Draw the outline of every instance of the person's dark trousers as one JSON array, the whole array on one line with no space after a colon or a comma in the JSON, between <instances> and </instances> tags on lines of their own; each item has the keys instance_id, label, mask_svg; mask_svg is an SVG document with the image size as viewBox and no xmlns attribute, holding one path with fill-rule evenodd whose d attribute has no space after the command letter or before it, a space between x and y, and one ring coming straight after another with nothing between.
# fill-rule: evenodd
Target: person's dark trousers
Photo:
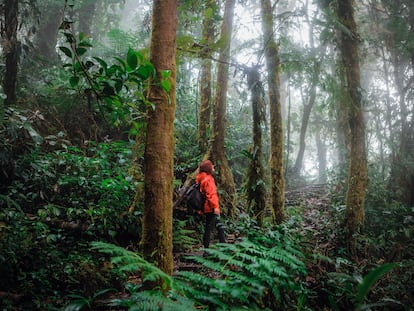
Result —
<instances>
[{"instance_id":1,"label":"person's dark trousers","mask_svg":"<svg viewBox=\"0 0 414 311\"><path fill-rule=\"evenodd\" d=\"M218 219L217 221L217 216L213 213L207 213L209 214L205 214L205 230L203 238L203 243L205 248L208 248L210 244L211 233L212 233L214 227L218 228L217 229L220 244L221 243L225 243L226 241L225 239L224 226Z\"/></svg>"}]
</instances>

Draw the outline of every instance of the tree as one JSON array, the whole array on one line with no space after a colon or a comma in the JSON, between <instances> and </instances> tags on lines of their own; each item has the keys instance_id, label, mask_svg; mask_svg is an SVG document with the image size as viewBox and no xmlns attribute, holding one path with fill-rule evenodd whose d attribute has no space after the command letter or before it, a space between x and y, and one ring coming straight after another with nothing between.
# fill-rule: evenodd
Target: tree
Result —
<instances>
[{"instance_id":1,"label":"tree","mask_svg":"<svg viewBox=\"0 0 414 311\"><path fill-rule=\"evenodd\" d=\"M352 0L342 0L338 2L338 17L342 25L346 27L339 34L339 47L342 59L342 64L345 73L348 96L348 117L350 128L350 151L348 177L348 182L346 198L346 207L344 223L345 229L347 233L348 246L351 253L355 253L356 249L356 243L355 234L361 233L364 222L364 202L367 183L367 167L365 143L365 124L363 114L358 47L358 38L357 28L354 17L354 9Z\"/></svg>"},{"instance_id":2,"label":"tree","mask_svg":"<svg viewBox=\"0 0 414 311\"><path fill-rule=\"evenodd\" d=\"M4 24L1 30L3 54L5 57L5 71L3 79L3 90L6 96L3 104L7 107L16 103L16 91L18 68L18 47L17 43L18 15L19 9L18 0L5 0L3 8L3 18ZM1 110L2 118L1 123L3 120L4 108Z\"/></svg>"},{"instance_id":3,"label":"tree","mask_svg":"<svg viewBox=\"0 0 414 311\"><path fill-rule=\"evenodd\" d=\"M247 74L248 86L251 93L251 100L253 119L253 144L251 152L251 161L248 169L246 186L247 198L248 204L252 211L254 216L258 221L259 225L262 225L265 211L266 196L266 192L264 180L263 155L262 146L262 126L265 120L264 93L263 87L260 78L258 67L256 66L251 68L247 69Z\"/></svg>"},{"instance_id":4,"label":"tree","mask_svg":"<svg viewBox=\"0 0 414 311\"><path fill-rule=\"evenodd\" d=\"M58 56L56 52L56 47L58 36L59 31L58 31L60 23L62 23L62 14L63 8L62 4L53 2L55 3L48 3L40 8L41 12L40 13L41 16L37 31L34 38L34 43L36 50L36 54L41 57L41 61L52 63L57 62Z\"/></svg>"},{"instance_id":5,"label":"tree","mask_svg":"<svg viewBox=\"0 0 414 311\"><path fill-rule=\"evenodd\" d=\"M261 0L261 9L264 47L264 51L267 68L267 74L268 94L270 110L270 160L271 182L271 193L273 210L276 223L280 224L285 218L284 202L285 200L285 183L283 169L283 135L282 110L280 96L280 75L279 68L280 64L278 46L274 39L273 20L273 11L270 0Z\"/></svg>"},{"instance_id":6,"label":"tree","mask_svg":"<svg viewBox=\"0 0 414 311\"><path fill-rule=\"evenodd\" d=\"M394 69L394 80L398 95L398 107L399 115L398 126L394 127L395 131L393 133L397 141L398 149L393 151L389 184L393 199L396 199L409 206L414 205L414 194L412 189L414 188L414 111L412 108L412 97L409 96L414 84L414 47L414 4L410 1L402 0L397 2L382 1L383 5L387 8L390 13L389 18L392 22L387 25L387 29L384 40L386 48L391 56L391 62Z\"/></svg>"},{"instance_id":7,"label":"tree","mask_svg":"<svg viewBox=\"0 0 414 311\"><path fill-rule=\"evenodd\" d=\"M303 164L303 160L306 146L305 139L306 134L311 113L316 100L318 81L319 83L321 68L321 63L323 62L325 49L324 46L320 47L319 49L315 48L314 39L314 24L309 21L309 16L307 12L306 15L306 19L309 26L309 33L310 55L312 62L311 67L310 80L310 84L309 88L307 92L307 103L304 103L300 135L299 145L299 149L293 169L294 176L300 177ZM308 10L308 2L306 2L306 13Z\"/></svg>"},{"instance_id":8,"label":"tree","mask_svg":"<svg viewBox=\"0 0 414 311\"><path fill-rule=\"evenodd\" d=\"M212 75L211 46L214 39L215 25L213 13L217 8L216 1L214 0L208 0L205 5L202 35L202 50L200 86L200 106L198 130L198 137L199 147L202 154L207 152L208 148L208 134L209 134L212 105L212 95L211 83Z\"/></svg>"},{"instance_id":9,"label":"tree","mask_svg":"<svg viewBox=\"0 0 414 311\"><path fill-rule=\"evenodd\" d=\"M153 103L154 108L148 112L148 118L146 142L144 157L145 190L142 244L144 256L148 259L153 260L160 269L169 274L173 272L172 237L172 224L173 172L174 138L173 134L175 108L176 104L175 91L176 67L175 61L177 17L177 0L153 0L152 27L150 50L150 60L156 70L156 76L153 80L148 91L148 100Z\"/></svg>"},{"instance_id":10,"label":"tree","mask_svg":"<svg viewBox=\"0 0 414 311\"><path fill-rule=\"evenodd\" d=\"M225 196L220 196L221 204L231 217L234 212L234 203L235 187L233 178L225 152L225 129L226 101L228 78L230 51L230 47L232 30L234 13L235 0L226 0L225 5L224 17L221 29L221 35L219 43L219 60L217 72L217 79L216 90L213 107L213 129L211 137L211 145L206 157L211 159L218 169L218 176L217 176L219 187L224 190Z\"/></svg>"}]
</instances>

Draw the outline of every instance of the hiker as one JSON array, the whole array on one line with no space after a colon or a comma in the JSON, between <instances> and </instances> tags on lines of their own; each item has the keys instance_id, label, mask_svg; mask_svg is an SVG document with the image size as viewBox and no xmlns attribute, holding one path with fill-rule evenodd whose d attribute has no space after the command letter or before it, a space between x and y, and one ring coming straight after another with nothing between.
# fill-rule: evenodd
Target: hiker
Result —
<instances>
[{"instance_id":1,"label":"hiker","mask_svg":"<svg viewBox=\"0 0 414 311\"><path fill-rule=\"evenodd\" d=\"M200 163L199 169L199 173L196 178L196 183L200 183L200 191L206 195L206 199L203 210L199 213L205 215L205 229L203 239L203 243L205 248L209 248L211 234L214 226L217 228L219 240L220 243L225 243L225 235L223 225L220 221L220 212L219 201L216 184L214 178L214 166L210 160L205 160Z\"/></svg>"}]
</instances>

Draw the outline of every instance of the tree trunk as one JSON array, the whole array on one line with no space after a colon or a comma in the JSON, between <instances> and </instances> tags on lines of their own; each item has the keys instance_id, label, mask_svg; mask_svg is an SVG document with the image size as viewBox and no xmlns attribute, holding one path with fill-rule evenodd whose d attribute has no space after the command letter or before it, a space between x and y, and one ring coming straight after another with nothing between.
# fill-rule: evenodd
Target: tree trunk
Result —
<instances>
[{"instance_id":1,"label":"tree trunk","mask_svg":"<svg viewBox=\"0 0 414 311\"><path fill-rule=\"evenodd\" d=\"M16 91L18 67L17 35L18 21L18 0L4 0L4 23L2 31L2 41L3 55L5 55L5 70L3 84L3 89L6 96L4 103L5 107L15 104L17 99L16 95ZM4 113L4 107L0 110Z\"/></svg>"},{"instance_id":2,"label":"tree trunk","mask_svg":"<svg viewBox=\"0 0 414 311\"><path fill-rule=\"evenodd\" d=\"M306 14L306 19L309 26L309 42L311 50L312 55L314 60L312 72L311 76L310 87L308 93L308 102L304 104L303 114L302 119L299 144L299 149L293 170L293 174L300 178L303 165L303 160L306 146L305 139L306 134L309 121L312 110L316 100L316 89L319 79L321 67L321 63L323 62L325 48L319 48L320 57L318 59L314 43L314 30L313 23L310 22L308 14ZM308 7L309 3L306 0L306 12L308 12Z\"/></svg>"},{"instance_id":3,"label":"tree trunk","mask_svg":"<svg viewBox=\"0 0 414 311\"><path fill-rule=\"evenodd\" d=\"M319 114L316 118L316 134L315 136L317 149L318 167L318 179L319 183L323 184L327 182L327 176L326 172L327 166L327 148L325 142L322 137L321 133L321 129L322 127L318 124L322 124L322 118Z\"/></svg>"},{"instance_id":4,"label":"tree trunk","mask_svg":"<svg viewBox=\"0 0 414 311\"><path fill-rule=\"evenodd\" d=\"M94 19L96 7L96 2L95 0L93 1L88 1L84 3L81 7L78 12L79 19L78 32L82 32L86 35L91 35L92 30L91 27L92 23Z\"/></svg>"},{"instance_id":5,"label":"tree trunk","mask_svg":"<svg viewBox=\"0 0 414 311\"><path fill-rule=\"evenodd\" d=\"M155 263L158 267L166 273L171 274L173 270L172 225L173 176L174 132L174 117L176 102L175 90L176 68L175 60L177 17L177 0L153 0L152 27L150 50L150 60L157 72L156 81L152 82L148 92L148 99L155 105L154 109L149 110L145 153L144 156L145 190L142 244L144 256ZM169 78L171 85L169 92L163 89L158 82L162 79L160 73L165 70L172 72Z\"/></svg>"},{"instance_id":6,"label":"tree trunk","mask_svg":"<svg viewBox=\"0 0 414 311\"><path fill-rule=\"evenodd\" d=\"M203 24L202 37L202 43L204 47L204 51L202 52L200 86L200 106L198 130L198 140L200 151L204 155L208 149L208 140L210 132L210 127L212 95L211 85L212 73L211 48L214 38L214 20L211 14L211 10L216 10L216 0L209 0L206 4Z\"/></svg>"},{"instance_id":7,"label":"tree trunk","mask_svg":"<svg viewBox=\"0 0 414 311\"><path fill-rule=\"evenodd\" d=\"M356 250L356 243L355 234L362 232L364 221L364 202L367 183L367 168L365 142L365 125L363 115L360 76L358 48L358 37L356 24L354 18L353 0L344 0L338 2L338 17L349 32L341 32L339 42L343 65L345 71L349 103L348 117L351 133L350 148L350 161L348 175L348 186L346 198L346 207L344 223L349 243L348 247L351 254L355 254Z\"/></svg>"},{"instance_id":8,"label":"tree trunk","mask_svg":"<svg viewBox=\"0 0 414 311\"><path fill-rule=\"evenodd\" d=\"M257 67L253 67L247 72L248 86L251 93L251 99L253 118L253 146L251 152L252 156L247 175L247 179L246 188L248 205L251 210L253 215L257 219L259 227L262 225L265 214L265 202L266 192L264 178L262 143L262 125L265 119L264 102L263 96L264 92L260 77L259 71Z\"/></svg>"},{"instance_id":9,"label":"tree trunk","mask_svg":"<svg viewBox=\"0 0 414 311\"><path fill-rule=\"evenodd\" d=\"M316 88L319 77L320 69L320 62L316 62L314 66L314 71L310 90L308 103L304 105L300 135L299 149L293 170L294 174L299 177L301 175L301 171L303 166L303 159L306 145L305 138L310 117L310 115L316 99Z\"/></svg>"},{"instance_id":10,"label":"tree trunk","mask_svg":"<svg viewBox=\"0 0 414 311\"><path fill-rule=\"evenodd\" d=\"M399 138L399 150L395 152L392 161L390 184L389 188L394 195L394 198L399 200L408 206L414 206L414 117L414 111L406 101L410 101L407 92L412 89L413 79L413 75L410 77L405 77L404 71L399 69L405 60L400 60L400 56L393 45L390 49L391 54L394 55L393 60L395 71L395 79L399 97L399 111L401 123ZM414 35L414 4L410 1L405 1L408 9L408 15L409 31L412 38ZM414 70L414 48L412 47L407 50L411 63L411 70ZM405 85L404 81L407 81Z\"/></svg>"},{"instance_id":11,"label":"tree trunk","mask_svg":"<svg viewBox=\"0 0 414 311\"><path fill-rule=\"evenodd\" d=\"M270 111L270 147L271 189L271 193L274 215L276 223L280 224L285 218L285 211L284 207L285 195L285 185L283 169L283 135L282 112L280 97L280 75L279 68L280 64L278 51L278 47L273 35L273 12L270 0L261 0L261 5L262 25L264 37L264 52L267 66L268 78L268 92Z\"/></svg>"},{"instance_id":12,"label":"tree trunk","mask_svg":"<svg viewBox=\"0 0 414 311\"><path fill-rule=\"evenodd\" d=\"M41 60L42 61L48 64L55 64L58 60L58 56L56 52L56 47L59 30L60 23L62 22L62 5L60 4L49 3L48 5L42 6L42 10L41 14L42 16L41 20L39 24L39 28L36 34L35 38L36 54L40 56Z\"/></svg>"},{"instance_id":13,"label":"tree trunk","mask_svg":"<svg viewBox=\"0 0 414 311\"><path fill-rule=\"evenodd\" d=\"M234 206L235 188L233 176L229 166L225 151L225 129L226 101L228 78L230 51L230 47L234 12L235 0L226 0L225 5L224 19L221 27L220 50L219 60L217 72L217 83L213 109L213 126L211 146L207 154L207 158L211 159L216 166L218 172L217 179L219 187L225 192L220 198L220 203L223 207L223 211L226 211L231 218L234 214Z\"/></svg>"}]
</instances>

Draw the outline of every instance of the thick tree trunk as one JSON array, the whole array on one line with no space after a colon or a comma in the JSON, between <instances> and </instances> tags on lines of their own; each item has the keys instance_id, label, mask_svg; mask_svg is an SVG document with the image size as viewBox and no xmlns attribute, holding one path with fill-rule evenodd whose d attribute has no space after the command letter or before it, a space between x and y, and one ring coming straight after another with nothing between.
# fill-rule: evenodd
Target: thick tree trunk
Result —
<instances>
[{"instance_id":1,"label":"thick tree trunk","mask_svg":"<svg viewBox=\"0 0 414 311\"><path fill-rule=\"evenodd\" d=\"M229 66L228 63L230 56L230 46L233 22L234 12L235 0L226 0L225 7L224 17L221 29L220 48L219 62L217 72L217 83L213 109L213 126L211 146L207 155L213 162L216 166L218 172L217 181L220 189L224 190L224 194L220 196L220 203L223 207L223 211L227 212L231 218L234 214L234 206L235 188L234 181L225 152L225 128L226 102Z\"/></svg>"},{"instance_id":2,"label":"thick tree trunk","mask_svg":"<svg viewBox=\"0 0 414 311\"><path fill-rule=\"evenodd\" d=\"M205 51L202 52L200 86L200 106L198 130L198 141L200 150L203 155L208 151L208 141L210 132L212 100L212 92L211 87L212 71L211 50L210 46L213 42L214 38L214 20L211 14L210 10L216 10L216 0L209 0L206 4L203 24L202 37L202 43L204 46Z\"/></svg>"},{"instance_id":3,"label":"thick tree trunk","mask_svg":"<svg viewBox=\"0 0 414 311\"><path fill-rule=\"evenodd\" d=\"M265 119L264 102L263 96L264 92L260 77L259 71L257 67L254 67L249 69L247 74L248 86L251 93L251 99L253 118L253 144L251 152L252 156L247 175L247 180L246 185L247 191L247 199L249 207L255 219L257 219L259 226L262 225L265 214L266 192L264 178L263 158L262 149L262 125Z\"/></svg>"},{"instance_id":4,"label":"thick tree trunk","mask_svg":"<svg viewBox=\"0 0 414 311\"><path fill-rule=\"evenodd\" d=\"M349 251L355 255L356 247L355 234L361 232L364 224L364 204L367 182L367 168L365 142L365 124L363 116L363 111L361 90L358 48L358 37L356 24L354 18L353 0L344 0L338 2L338 16L343 24L348 28L349 32L340 32L340 48L344 69L345 71L349 102L348 116L351 134L350 147L350 161L348 175L348 186L346 198L346 209L344 223L349 243Z\"/></svg>"},{"instance_id":5,"label":"thick tree trunk","mask_svg":"<svg viewBox=\"0 0 414 311\"><path fill-rule=\"evenodd\" d=\"M41 20L39 24L39 28L36 34L35 39L36 54L40 56L41 60L42 61L48 64L52 64L58 62L58 56L56 51L56 47L59 30L59 26L62 21L62 12L61 12L63 8L61 4L49 4L42 7Z\"/></svg>"},{"instance_id":6,"label":"thick tree trunk","mask_svg":"<svg viewBox=\"0 0 414 311\"><path fill-rule=\"evenodd\" d=\"M4 29L2 29L2 39L3 55L5 55L5 72L3 82L3 89L6 96L4 102L5 108L15 103L17 98L16 93L18 65L17 39L18 17L18 0L4 0ZM4 113L4 106L2 110Z\"/></svg>"},{"instance_id":7,"label":"thick tree trunk","mask_svg":"<svg viewBox=\"0 0 414 311\"><path fill-rule=\"evenodd\" d=\"M176 100L175 91L176 67L175 60L177 17L177 0L153 0L152 29L150 51L150 60L157 72L157 78L151 84L148 94L149 101L156 105L154 109L149 111L148 118L146 147L144 156L145 190L142 244L144 256L155 263L160 269L169 274L173 272L172 235L172 226L173 172L174 137L173 135ZM160 85L161 73L165 70L171 71L170 82L172 87L168 93Z\"/></svg>"},{"instance_id":8,"label":"thick tree trunk","mask_svg":"<svg viewBox=\"0 0 414 311\"><path fill-rule=\"evenodd\" d=\"M282 112L280 97L280 81L278 45L275 41L273 34L273 12L270 0L261 0L261 5L262 25L264 37L264 51L266 60L268 76L268 85L270 112L270 147L271 187L271 193L274 215L276 223L280 223L286 218L284 206L285 196L285 183L283 169L283 135Z\"/></svg>"}]
</instances>

